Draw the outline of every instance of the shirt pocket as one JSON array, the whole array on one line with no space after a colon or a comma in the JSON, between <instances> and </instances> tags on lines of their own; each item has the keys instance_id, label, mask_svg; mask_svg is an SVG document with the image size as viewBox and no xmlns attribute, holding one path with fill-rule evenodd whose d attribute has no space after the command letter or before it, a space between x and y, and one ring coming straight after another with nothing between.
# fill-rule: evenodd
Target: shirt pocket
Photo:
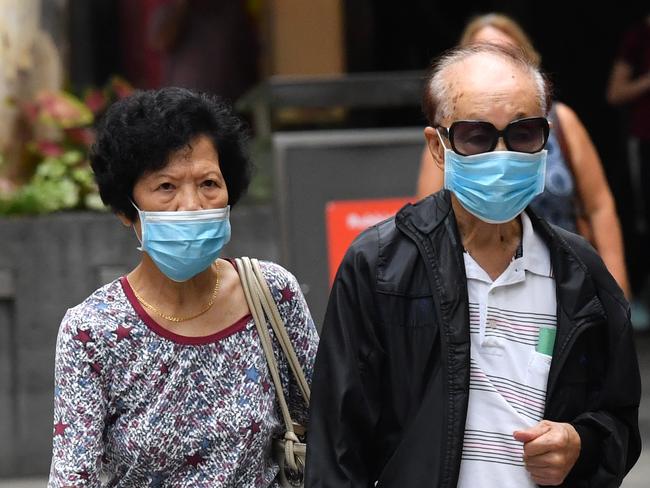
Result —
<instances>
[{"instance_id":1,"label":"shirt pocket","mask_svg":"<svg viewBox=\"0 0 650 488\"><path fill-rule=\"evenodd\" d=\"M526 385L523 389L526 396L526 416L535 421L539 421L543 419L546 403L546 392L548 376L550 370L551 356L535 351L532 351L529 358L526 374Z\"/></svg>"},{"instance_id":2,"label":"shirt pocket","mask_svg":"<svg viewBox=\"0 0 650 488\"><path fill-rule=\"evenodd\" d=\"M526 385L537 390L541 390L545 395L552 357L548 355L534 351L532 351L529 358L527 367L526 378Z\"/></svg>"}]
</instances>

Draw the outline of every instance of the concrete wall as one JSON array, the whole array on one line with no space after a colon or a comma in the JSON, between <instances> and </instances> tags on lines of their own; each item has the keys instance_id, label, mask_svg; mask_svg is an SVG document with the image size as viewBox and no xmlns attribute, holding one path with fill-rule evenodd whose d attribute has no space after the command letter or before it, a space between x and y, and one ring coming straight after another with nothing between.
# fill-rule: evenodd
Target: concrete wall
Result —
<instances>
[{"instance_id":1,"label":"concrete wall","mask_svg":"<svg viewBox=\"0 0 650 488\"><path fill-rule=\"evenodd\" d=\"M81 301L99 286L129 271L138 261L137 241L132 230L123 227L113 215L88 213L64 213L45 217L0 219L0 477L42 474L49 472L51 452L53 389L53 371L56 335L60 321L67 309ZM275 218L269 207L242 207L234 208L231 216L233 239L224 252L226 256L248 255L276 261L279 253L275 231Z\"/></svg>"}]
</instances>

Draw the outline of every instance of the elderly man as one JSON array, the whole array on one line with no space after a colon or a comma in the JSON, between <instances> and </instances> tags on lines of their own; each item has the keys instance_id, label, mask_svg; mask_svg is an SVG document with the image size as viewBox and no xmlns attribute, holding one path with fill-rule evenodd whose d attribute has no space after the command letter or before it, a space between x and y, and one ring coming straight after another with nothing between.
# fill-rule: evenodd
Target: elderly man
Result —
<instances>
[{"instance_id":1,"label":"elderly man","mask_svg":"<svg viewBox=\"0 0 650 488\"><path fill-rule=\"evenodd\" d=\"M640 380L627 304L622 293L593 249L581 238L541 221L526 206L543 188L546 152L548 91L542 74L516 51L488 44L458 48L445 54L434 64L427 82L424 107L431 125L424 133L436 163L444 168L446 189L400 211L397 216L366 231L353 243L340 267L330 296L314 377L306 481L307 488L388 487L529 487L547 485L603 487L618 486L640 454L638 415Z\"/></svg>"}]
</instances>

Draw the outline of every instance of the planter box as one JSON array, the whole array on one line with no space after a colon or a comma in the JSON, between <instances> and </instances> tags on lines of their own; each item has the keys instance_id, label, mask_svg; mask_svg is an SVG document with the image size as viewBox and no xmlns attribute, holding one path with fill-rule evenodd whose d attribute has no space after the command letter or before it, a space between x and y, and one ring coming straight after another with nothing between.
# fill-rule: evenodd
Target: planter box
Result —
<instances>
[{"instance_id":1,"label":"planter box","mask_svg":"<svg viewBox=\"0 0 650 488\"><path fill-rule=\"evenodd\" d=\"M52 432L53 372L56 338L60 321L67 309L79 303L97 288L132 269L139 262L140 252L136 250L137 240L132 230L124 227L114 215L94 213L62 213L48 216L0 219L0 477L45 474L49 472ZM233 239L224 252L225 256L249 255L276 261L279 253L275 231L275 219L270 207L235 207L231 216Z\"/></svg>"}]
</instances>

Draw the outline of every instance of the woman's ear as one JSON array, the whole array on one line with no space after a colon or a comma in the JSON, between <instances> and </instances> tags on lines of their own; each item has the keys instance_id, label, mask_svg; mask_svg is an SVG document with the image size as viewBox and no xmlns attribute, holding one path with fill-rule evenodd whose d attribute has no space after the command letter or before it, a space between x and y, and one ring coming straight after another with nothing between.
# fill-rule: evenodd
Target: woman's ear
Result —
<instances>
[{"instance_id":1,"label":"woman's ear","mask_svg":"<svg viewBox=\"0 0 650 488\"><path fill-rule=\"evenodd\" d=\"M125 227L133 227L134 230L138 239L142 242L142 230L140 221L139 216L136 216L135 220L132 220L123 213L119 212L117 216Z\"/></svg>"},{"instance_id":2,"label":"woman's ear","mask_svg":"<svg viewBox=\"0 0 650 488\"><path fill-rule=\"evenodd\" d=\"M444 169L444 148L439 137L435 128L429 126L424 129L424 133L427 143L427 145L435 163L441 170Z\"/></svg>"},{"instance_id":3,"label":"woman's ear","mask_svg":"<svg viewBox=\"0 0 650 488\"><path fill-rule=\"evenodd\" d=\"M124 226L129 227L133 226L135 222L129 219L124 213L120 212L116 213L117 216Z\"/></svg>"}]
</instances>

